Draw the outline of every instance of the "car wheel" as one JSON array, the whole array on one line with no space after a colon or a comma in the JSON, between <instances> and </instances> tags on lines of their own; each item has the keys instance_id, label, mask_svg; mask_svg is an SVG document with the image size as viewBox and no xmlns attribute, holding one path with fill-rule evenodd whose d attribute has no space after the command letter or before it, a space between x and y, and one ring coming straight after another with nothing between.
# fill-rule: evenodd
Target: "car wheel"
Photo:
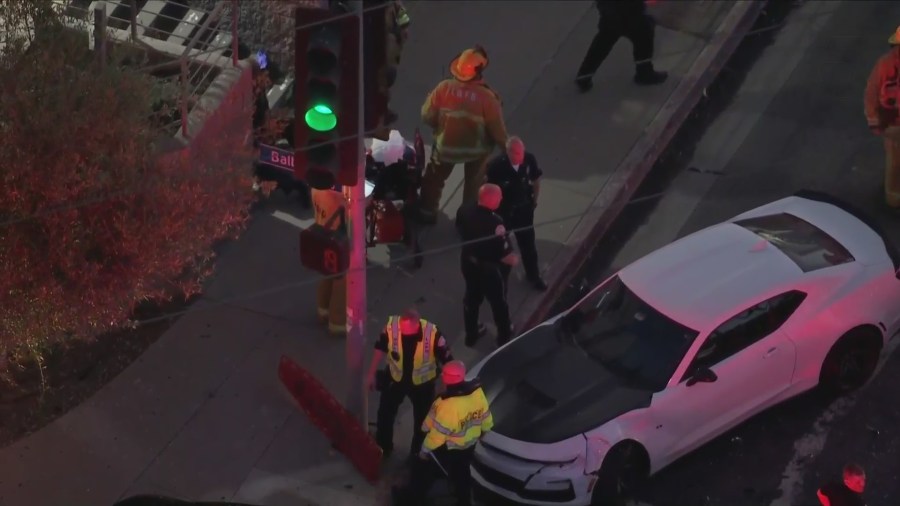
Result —
<instances>
[{"instance_id":1,"label":"car wheel","mask_svg":"<svg viewBox=\"0 0 900 506\"><path fill-rule=\"evenodd\" d=\"M881 336L876 332L863 329L856 329L846 334L838 340L829 352L824 360L820 376L820 385L825 392L832 395L842 395L855 390L864 385L871 377L877 366L882 346Z\"/></svg>"},{"instance_id":2,"label":"car wheel","mask_svg":"<svg viewBox=\"0 0 900 506\"><path fill-rule=\"evenodd\" d=\"M592 495L591 506L601 506L624 505L627 498L632 495L647 478L649 474L649 462L647 454L643 447L635 442L622 442L613 447L604 459Z\"/></svg>"}]
</instances>

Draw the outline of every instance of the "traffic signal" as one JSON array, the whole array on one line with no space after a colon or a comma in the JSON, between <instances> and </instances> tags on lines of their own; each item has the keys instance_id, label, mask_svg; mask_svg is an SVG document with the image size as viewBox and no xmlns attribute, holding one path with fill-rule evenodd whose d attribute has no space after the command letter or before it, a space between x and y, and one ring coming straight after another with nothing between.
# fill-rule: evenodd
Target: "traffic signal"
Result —
<instances>
[{"instance_id":1,"label":"traffic signal","mask_svg":"<svg viewBox=\"0 0 900 506\"><path fill-rule=\"evenodd\" d=\"M393 1L383 0L364 0L364 26L365 46L364 64L365 80L365 120L364 124L366 132L381 131L380 134L386 134L387 129L398 117L389 109L390 91L396 78L402 41L401 34L402 28L397 5ZM373 136L380 138L382 136L377 133Z\"/></svg>"},{"instance_id":2,"label":"traffic signal","mask_svg":"<svg viewBox=\"0 0 900 506\"><path fill-rule=\"evenodd\" d=\"M296 15L295 79L295 177L306 181L311 188L328 189L338 183L349 187L358 183L358 161L362 147L358 134L359 48L358 17L345 15L337 10L320 10L297 8Z\"/></svg>"}]
</instances>

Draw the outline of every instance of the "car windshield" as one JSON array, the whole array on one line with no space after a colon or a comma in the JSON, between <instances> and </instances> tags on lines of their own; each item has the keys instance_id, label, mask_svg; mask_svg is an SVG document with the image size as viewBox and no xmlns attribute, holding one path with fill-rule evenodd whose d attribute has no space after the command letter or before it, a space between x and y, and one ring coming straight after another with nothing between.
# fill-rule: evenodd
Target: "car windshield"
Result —
<instances>
[{"instance_id":1,"label":"car windshield","mask_svg":"<svg viewBox=\"0 0 900 506\"><path fill-rule=\"evenodd\" d=\"M616 276L612 278L576 306L556 323L557 336L564 342L579 349L590 358L634 387L656 391L663 390L699 333L674 321L661 313L639 298Z\"/></svg>"},{"instance_id":2,"label":"car windshield","mask_svg":"<svg viewBox=\"0 0 900 506\"><path fill-rule=\"evenodd\" d=\"M786 213L752 218L737 221L734 223L754 233L764 239L784 253L801 268L804 272L808 272L854 261L853 256L836 240L820 229L797 217Z\"/></svg>"}]
</instances>

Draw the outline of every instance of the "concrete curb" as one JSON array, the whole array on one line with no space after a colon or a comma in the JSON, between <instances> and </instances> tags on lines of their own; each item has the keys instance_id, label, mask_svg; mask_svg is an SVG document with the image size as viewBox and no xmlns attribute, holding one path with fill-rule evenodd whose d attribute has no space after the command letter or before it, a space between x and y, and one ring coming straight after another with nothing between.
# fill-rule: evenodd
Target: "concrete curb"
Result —
<instances>
[{"instance_id":1,"label":"concrete curb","mask_svg":"<svg viewBox=\"0 0 900 506\"><path fill-rule=\"evenodd\" d=\"M549 312L586 261L592 248L600 241L627 204L678 131L699 102L707 87L712 83L760 15L767 2L763 0L741 0L736 3L676 88L611 177L573 231L562 250L552 262L545 274L549 289L540 295L527 298L518 311L514 322L516 329L527 330L545 320Z\"/></svg>"}]
</instances>

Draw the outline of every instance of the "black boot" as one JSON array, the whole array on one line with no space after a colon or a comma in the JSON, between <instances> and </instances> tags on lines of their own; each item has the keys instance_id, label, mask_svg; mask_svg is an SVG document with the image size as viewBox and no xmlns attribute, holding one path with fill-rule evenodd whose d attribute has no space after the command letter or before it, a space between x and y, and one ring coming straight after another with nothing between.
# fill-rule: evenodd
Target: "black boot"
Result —
<instances>
[{"instance_id":1,"label":"black boot","mask_svg":"<svg viewBox=\"0 0 900 506\"><path fill-rule=\"evenodd\" d=\"M652 62L647 61L636 64L636 73L634 77L634 82L639 85L653 85L660 84L666 81L668 74L667 72L659 71L654 69Z\"/></svg>"},{"instance_id":2,"label":"black boot","mask_svg":"<svg viewBox=\"0 0 900 506\"><path fill-rule=\"evenodd\" d=\"M536 290L541 291L545 291L548 289L548 285L546 283L538 274L534 276L528 276L528 281Z\"/></svg>"},{"instance_id":3,"label":"black boot","mask_svg":"<svg viewBox=\"0 0 900 506\"><path fill-rule=\"evenodd\" d=\"M579 91L583 93L591 90L593 86L592 76L588 75L589 76L580 76L576 77L575 82L576 86L578 87Z\"/></svg>"},{"instance_id":4,"label":"black boot","mask_svg":"<svg viewBox=\"0 0 900 506\"><path fill-rule=\"evenodd\" d=\"M376 442L382 451L382 457L384 461L390 458L393 452L393 446L392 442L386 441L376 433L376 437L375 435Z\"/></svg>"}]
</instances>

